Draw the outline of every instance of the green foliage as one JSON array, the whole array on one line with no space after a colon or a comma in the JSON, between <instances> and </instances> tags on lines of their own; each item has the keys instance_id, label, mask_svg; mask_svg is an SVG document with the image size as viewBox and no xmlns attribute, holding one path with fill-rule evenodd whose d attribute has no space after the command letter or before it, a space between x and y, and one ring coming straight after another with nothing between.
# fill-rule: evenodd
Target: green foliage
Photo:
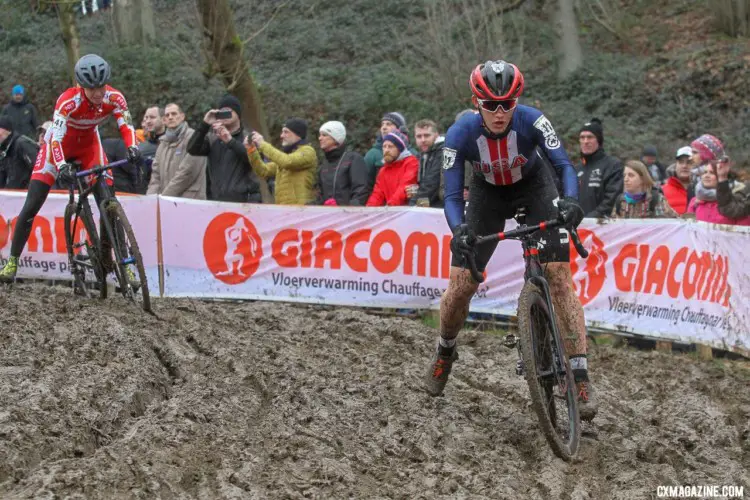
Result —
<instances>
[{"instance_id":1,"label":"green foliage","mask_svg":"<svg viewBox=\"0 0 750 500\"><path fill-rule=\"evenodd\" d=\"M586 7L578 10L584 53L584 67L565 81L557 81L558 40L554 22L555 10L538 2L493 20L492 31L502 35L495 38L485 36L476 46L468 40L471 23L488 17L464 9L479 9L481 1L425 0L415 2L352 0L304 3L275 0L231 0L239 41L248 40L243 49L262 97L272 135L277 135L286 117L299 116L309 120L312 140L323 121L336 119L346 123L350 145L364 153L372 144L383 112L399 110L411 125L421 118L434 119L445 131L457 112L469 105L468 69L485 57L513 59L526 74L526 91L523 102L543 109L575 157L578 129L594 115L604 121L606 149L624 159L638 157L644 143L657 144L662 162L669 163L674 150L705 131L722 137L732 155L740 161L750 157L750 80L746 78L750 53L747 41L727 41L715 36L693 42L676 17L707 14L703 0L670 0L655 3L647 0L601 0L617 34L606 29ZM178 102L194 126L225 90L219 78L206 69L211 66L204 56L201 24L193 0L152 0L159 40L147 47L117 47L108 12L79 19L81 53L98 52L113 64L113 85L125 93L137 122L149 105ZM0 103L7 101L12 84L23 83L29 90L29 96L47 118L59 93L67 87L65 54L54 12L33 16L26 2L5 2L0 27L0 51L5 55L0 76ZM436 47L425 6L427 1L448 5L439 26L449 45ZM450 48L462 51L459 69L446 64ZM675 34L664 20L676 23L686 42L674 46ZM605 20L605 11L595 13Z\"/></svg>"}]
</instances>

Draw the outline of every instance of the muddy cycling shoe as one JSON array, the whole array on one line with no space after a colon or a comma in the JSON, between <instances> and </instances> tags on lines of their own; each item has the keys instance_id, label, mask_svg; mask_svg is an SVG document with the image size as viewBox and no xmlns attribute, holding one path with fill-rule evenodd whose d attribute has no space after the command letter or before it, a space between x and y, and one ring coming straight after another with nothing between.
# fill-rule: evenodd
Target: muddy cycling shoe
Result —
<instances>
[{"instance_id":1,"label":"muddy cycling shoe","mask_svg":"<svg viewBox=\"0 0 750 500\"><path fill-rule=\"evenodd\" d=\"M433 396L438 396L442 394L449 377L452 367L453 362L458 359L457 347L449 348L443 348L438 346L432 359L426 379L426 389L429 394Z\"/></svg>"},{"instance_id":2,"label":"muddy cycling shoe","mask_svg":"<svg viewBox=\"0 0 750 500\"><path fill-rule=\"evenodd\" d=\"M18 258L10 256L6 264L0 272L0 283L14 283L17 272L18 264Z\"/></svg>"},{"instance_id":3,"label":"muddy cycling shoe","mask_svg":"<svg viewBox=\"0 0 750 500\"><path fill-rule=\"evenodd\" d=\"M578 394L578 403L580 416L581 420L590 421L594 419L598 411L598 399L594 388L590 381L581 381L576 383L576 386Z\"/></svg>"},{"instance_id":4,"label":"muddy cycling shoe","mask_svg":"<svg viewBox=\"0 0 750 500\"><path fill-rule=\"evenodd\" d=\"M126 268L127 280L134 292L137 292L141 285L141 284L131 267L127 266Z\"/></svg>"}]
</instances>

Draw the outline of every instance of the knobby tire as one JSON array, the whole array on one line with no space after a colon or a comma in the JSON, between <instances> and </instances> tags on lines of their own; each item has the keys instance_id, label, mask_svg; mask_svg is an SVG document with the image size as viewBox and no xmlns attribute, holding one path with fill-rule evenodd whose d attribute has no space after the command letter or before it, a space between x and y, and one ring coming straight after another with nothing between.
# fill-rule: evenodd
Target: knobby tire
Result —
<instances>
[{"instance_id":1,"label":"knobby tire","mask_svg":"<svg viewBox=\"0 0 750 500\"><path fill-rule=\"evenodd\" d=\"M114 255L114 269L122 295L127 299L136 300L136 296L140 292L143 311L151 312L150 296L144 264L132 227L121 204L115 199L110 199L105 202L107 217L107 229ZM137 271L141 286L137 292L133 290L129 282L126 271L127 265L121 262L131 256L134 258Z\"/></svg>"},{"instance_id":2,"label":"knobby tire","mask_svg":"<svg viewBox=\"0 0 750 500\"><path fill-rule=\"evenodd\" d=\"M76 219L81 221L87 233L88 237L83 246L94 274L95 281L99 289L100 298L105 299L107 295L106 274L102 268L100 257L100 242L90 205L86 201L81 205L81 210L77 214L77 203L68 203L65 208L64 221L64 229L66 240L66 246L69 260L70 270L74 280L73 284L74 288L78 288L84 296L89 296L86 286L86 267L77 260L80 254L76 254L74 246L80 242L74 241L74 230L77 225Z\"/></svg>"},{"instance_id":3,"label":"knobby tire","mask_svg":"<svg viewBox=\"0 0 750 500\"><path fill-rule=\"evenodd\" d=\"M522 359L525 369L525 376L529 389L533 408L538 417L541 429L556 456L566 461L572 460L578 451L581 429L574 378L561 340L552 325L553 318L549 310L544 296L537 286L527 281L520 295L517 315L519 336ZM566 436L562 436L556 429L559 420L556 413L554 392L555 384L551 379L540 380L539 371L549 371L553 363L552 354L555 350L565 364L564 373L564 394L568 415L567 423L569 428Z\"/></svg>"}]
</instances>

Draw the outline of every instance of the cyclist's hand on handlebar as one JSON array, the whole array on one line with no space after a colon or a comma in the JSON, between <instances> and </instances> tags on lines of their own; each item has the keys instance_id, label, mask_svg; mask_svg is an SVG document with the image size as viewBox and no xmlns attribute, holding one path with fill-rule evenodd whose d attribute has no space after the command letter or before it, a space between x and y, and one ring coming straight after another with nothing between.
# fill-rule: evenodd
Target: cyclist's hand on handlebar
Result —
<instances>
[{"instance_id":1,"label":"cyclist's hand on handlebar","mask_svg":"<svg viewBox=\"0 0 750 500\"><path fill-rule=\"evenodd\" d=\"M451 250L454 255L459 255L467 257L473 254L476 241L476 233L470 228L468 224L461 224L454 229L450 245Z\"/></svg>"},{"instance_id":2,"label":"cyclist's hand on handlebar","mask_svg":"<svg viewBox=\"0 0 750 500\"><path fill-rule=\"evenodd\" d=\"M137 164L141 161L142 155L140 149L136 146L132 146L127 149L127 157L129 161L133 164Z\"/></svg>"},{"instance_id":3,"label":"cyclist's hand on handlebar","mask_svg":"<svg viewBox=\"0 0 750 500\"><path fill-rule=\"evenodd\" d=\"M61 186L68 186L75 183L75 173L74 169L72 165L68 163L64 163L59 166L57 180Z\"/></svg>"},{"instance_id":4,"label":"cyclist's hand on handlebar","mask_svg":"<svg viewBox=\"0 0 750 500\"><path fill-rule=\"evenodd\" d=\"M560 219L564 221L566 225L570 225L572 228L576 228L582 221L584 217L584 213L577 199L566 196L558 201L557 205Z\"/></svg>"}]
</instances>

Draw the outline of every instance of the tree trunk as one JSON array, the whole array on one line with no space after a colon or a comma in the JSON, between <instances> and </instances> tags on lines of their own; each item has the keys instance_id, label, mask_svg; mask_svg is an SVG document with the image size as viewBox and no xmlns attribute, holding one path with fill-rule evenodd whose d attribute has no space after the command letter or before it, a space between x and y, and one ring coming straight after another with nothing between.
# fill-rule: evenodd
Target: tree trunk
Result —
<instances>
[{"instance_id":1,"label":"tree trunk","mask_svg":"<svg viewBox=\"0 0 750 500\"><path fill-rule=\"evenodd\" d=\"M117 0L113 2L113 10L114 24L118 43L122 45L144 45L155 38L155 29L153 19L153 9L150 0Z\"/></svg>"},{"instance_id":2,"label":"tree trunk","mask_svg":"<svg viewBox=\"0 0 750 500\"><path fill-rule=\"evenodd\" d=\"M559 78L563 79L569 76L582 66L583 60L582 51L578 31L578 27L573 4L573 0L559 0L559 14L562 36L562 51L559 68Z\"/></svg>"},{"instance_id":3,"label":"tree trunk","mask_svg":"<svg viewBox=\"0 0 750 500\"><path fill-rule=\"evenodd\" d=\"M80 57L80 41L75 18L74 6L72 2L61 2L56 4L60 28L67 55L69 76L74 86L75 84L75 76L74 71L75 65Z\"/></svg>"},{"instance_id":4,"label":"tree trunk","mask_svg":"<svg viewBox=\"0 0 750 500\"><path fill-rule=\"evenodd\" d=\"M252 128L268 138L268 130L259 93L250 72L249 66L243 57L244 45L236 31L231 9L227 0L197 0L198 9L202 20L205 43L213 60L210 64L215 64L226 86L227 91L235 95L241 101L243 122L248 123ZM264 204L273 201L266 182L261 178L261 192Z\"/></svg>"},{"instance_id":5,"label":"tree trunk","mask_svg":"<svg viewBox=\"0 0 750 500\"><path fill-rule=\"evenodd\" d=\"M750 0L713 0L710 4L718 23L720 29L726 34L733 37L744 36L750 36Z\"/></svg>"}]
</instances>

